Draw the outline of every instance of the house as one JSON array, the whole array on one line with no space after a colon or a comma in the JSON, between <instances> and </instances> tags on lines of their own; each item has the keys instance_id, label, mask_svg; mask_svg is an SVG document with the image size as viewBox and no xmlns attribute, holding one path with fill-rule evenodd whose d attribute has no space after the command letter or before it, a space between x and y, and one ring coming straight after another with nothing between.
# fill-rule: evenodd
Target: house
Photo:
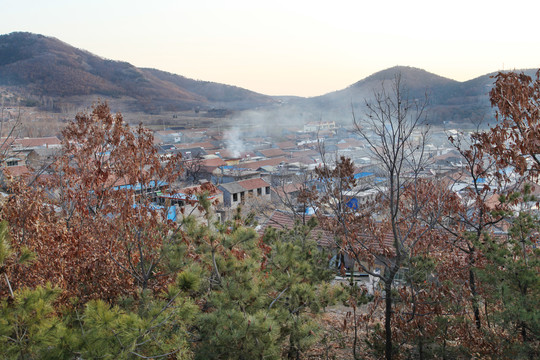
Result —
<instances>
[{"instance_id":1,"label":"house","mask_svg":"<svg viewBox=\"0 0 540 360\"><path fill-rule=\"evenodd\" d=\"M297 222L301 223L309 221L314 215L309 215L287 212L285 211L275 210L270 217L261 227L258 231L260 235L264 234L265 230L270 227L279 230L289 230L293 229ZM317 242L318 246L328 248L335 248L334 233L324 229L318 224L309 234L309 238Z\"/></svg>"},{"instance_id":2,"label":"house","mask_svg":"<svg viewBox=\"0 0 540 360\"><path fill-rule=\"evenodd\" d=\"M166 144L170 144L177 143L181 142L182 138L182 133L176 130L161 130L163 131L158 131L154 132L155 138L159 139L161 143Z\"/></svg>"},{"instance_id":3,"label":"house","mask_svg":"<svg viewBox=\"0 0 540 360\"><path fill-rule=\"evenodd\" d=\"M205 156L209 154L205 150L205 149L201 147L192 147L190 148L182 148L177 150L177 152L181 153L182 157L182 159L186 160L201 159Z\"/></svg>"},{"instance_id":4,"label":"house","mask_svg":"<svg viewBox=\"0 0 540 360\"><path fill-rule=\"evenodd\" d=\"M280 142L276 144L277 147L283 150L292 150L296 149L296 145L294 142L290 141L283 141L285 142Z\"/></svg>"},{"instance_id":5,"label":"house","mask_svg":"<svg viewBox=\"0 0 540 360\"><path fill-rule=\"evenodd\" d=\"M287 155L282 149L278 148L272 148L268 149L260 150L256 151L256 154L265 158L269 158L282 157Z\"/></svg>"},{"instance_id":6,"label":"house","mask_svg":"<svg viewBox=\"0 0 540 360\"><path fill-rule=\"evenodd\" d=\"M323 130L332 130L336 129L336 126L335 121L329 121L325 122L309 122L305 124L304 125L303 131L306 132L315 132Z\"/></svg>"},{"instance_id":7,"label":"house","mask_svg":"<svg viewBox=\"0 0 540 360\"><path fill-rule=\"evenodd\" d=\"M209 181L212 179L212 175L219 167L227 165L225 161L222 159L218 157L213 157L211 158L204 158L204 159L200 161L200 177L201 179L205 179Z\"/></svg>"},{"instance_id":8,"label":"house","mask_svg":"<svg viewBox=\"0 0 540 360\"><path fill-rule=\"evenodd\" d=\"M199 147L203 149L208 152L212 150L218 149L218 146L217 146L211 142L207 141L205 142L199 142L187 143L175 144L175 148L180 149L195 148Z\"/></svg>"},{"instance_id":9,"label":"house","mask_svg":"<svg viewBox=\"0 0 540 360\"><path fill-rule=\"evenodd\" d=\"M15 150L30 150L42 148L61 148L61 141L55 136L50 137L32 138L18 138L13 140L11 147Z\"/></svg>"},{"instance_id":10,"label":"house","mask_svg":"<svg viewBox=\"0 0 540 360\"><path fill-rule=\"evenodd\" d=\"M223 192L211 183L205 183L200 185L183 188L176 191L174 193L160 194L157 199L157 203L160 205L169 207L173 206L179 211L175 211L175 215L180 213L186 216L193 216L202 222L205 218L205 212L199 208L199 200L197 196L198 194L207 193L207 199L215 206L223 203ZM173 220L181 220L178 216Z\"/></svg>"},{"instance_id":11,"label":"house","mask_svg":"<svg viewBox=\"0 0 540 360\"><path fill-rule=\"evenodd\" d=\"M244 169L239 167L227 165L225 166L220 166L218 169L214 170L211 179L212 183L217 184L222 184L234 182L261 177L261 173L258 171L250 169Z\"/></svg>"},{"instance_id":12,"label":"house","mask_svg":"<svg viewBox=\"0 0 540 360\"><path fill-rule=\"evenodd\" d=\"M271 188L270 184L261 178L256 178L254 179L250 179L218 185L218 187L223 193L223 200L224 206L233 209L249 200L261 200L270 202L271 198Z\"/></svg>"},{"instance_id":13,"label":"house","mask_svg":"<svg viewBox=\"0 0 540 360\"><path fill-rule=\"evenodd\" d=\"M256 170L263 166L267 166L268 165L272 166L281 165L287 163L287 159L284 157L277 157L269 159L263 160L258 161L246 162L241 163L241 167L243 168Z\"/></svg>"}]
</instances>

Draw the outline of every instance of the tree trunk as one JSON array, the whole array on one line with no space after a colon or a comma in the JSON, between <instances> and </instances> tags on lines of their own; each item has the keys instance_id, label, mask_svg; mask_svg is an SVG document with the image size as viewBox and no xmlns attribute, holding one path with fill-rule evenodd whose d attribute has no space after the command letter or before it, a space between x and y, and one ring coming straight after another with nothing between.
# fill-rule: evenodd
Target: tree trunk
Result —
<instances>
[{"instance_id":1,"label":"tree trunk","mask_svg":"<svg viewBox=\"0 0 540 360\"><path fill-rule=\"evenodd\" d=\"M392 360L392 330L391 326L392 306L392 292L391 294L392 286L392 281L388 279L385 283L385 306L386 304L385 311L385 358L388 360Z\"/></svg>"},{"instance_id":2,"label":"tree trunk","mask_svg":"<svg viewBox=\"0 0 540 360\"><path fill-rule=\"evenodd\" d=\"M353 317L354 331L353 350L353 358L354 360L358 360L359 358L357 354L358 333L358 324L356 312L356 304L354 304L353 309Z\"/></svg>"},{"instance_id":3,"label":"tree trunk","mask_svg":"<svg viewBox=\"0 0 540 360\"><path fill-rule=\"evenodd\" d=\"M469 284L472 296L472 306L476 325L477 329L481 329L481 323L479 305L478 307L477 291L475 281L475 277L474 272L472 268L470 268L469 271Z\"/></svg>"}]
</instances>

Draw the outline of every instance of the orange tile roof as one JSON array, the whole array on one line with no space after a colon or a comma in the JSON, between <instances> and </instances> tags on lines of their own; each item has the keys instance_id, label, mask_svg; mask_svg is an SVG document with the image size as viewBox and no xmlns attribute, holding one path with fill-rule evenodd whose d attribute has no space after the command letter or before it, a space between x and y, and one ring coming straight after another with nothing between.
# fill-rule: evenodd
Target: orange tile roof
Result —
<instances>
[{"instance_id":1,"label":"orange tile roof","mask_svg":"<svg viewBox=\"0 0 540 360\"><path fill-rule=\"evenodd\" d=\"M20 145L23 147L31 147L44 146L57 145L61 145L61 141L55 136L51 137L31 138L14 139L14 145Z\"/></svg>"},{"instance_id":2,"label":"orange tile roof","mask_svg":"<svg viewBox=\"0 0 540 360\"><path fill-rule=\"evenodd\" d=\"M259 150L259 154L260 152L264 157L271 158L281 156L283 156L287 154L282 150L279 148L271 148L269 149Z\"/></svg>"},{"instance_id":3,"label":"orange tile roof","mask_svg":"<svg viewBox=\"0 0 540 360\"><path fill-rule=\"evenodd\" d=\"M226 165L226 163L223 159L219 158L214 158L210 159L203 159L201 162L201 166L206 167L217 167Z\"/></svg>"},{"instance_id":4,"label":"orange tile roof","mask_svg":"<svg viewBox=\"0 0 540 360\"><path fill-rule=\"evenodd\" d=\"M44 146L61 145L61 141L55 136L51 137L31 138L0 138L0 148L5 149L11 147L23 147L23 148Z\"/></svg>"},{"instance_id":5,"label":"orange tile roof","mask_svg":"<svg viewBox=\"0 0 540 360\"><path fill-rule=\"evenodd\" d=\"M19 166L15 166L7 167L3 168L3 171L8 174L15 177L30 175L30 171L26 165L17 165Z\"/></svg>"},{"instance_id":6,"label":"orange tile roof","mask_svg":"<svg viewBox=\"0 0 540 360\"><path fill-rule=\"evenodd\" d=\"M277 147L283 150L292 149L296 149L296 145L294 142L290 141L283 141L285 142L280 142L276 144Z\"/></svg>"},{"instance_id":7,"label":"orange tile roof","mask_svg":"<svg viewBox=\"0 0 540 360\"><path fill-rule=\"evenodd\" d=\"M270 186L270 184L261 178L256 178L254 179L250 179L238 181L237 184L243 187L244 189L249 190L266 187Z\"/></svg>"}]
</instances>

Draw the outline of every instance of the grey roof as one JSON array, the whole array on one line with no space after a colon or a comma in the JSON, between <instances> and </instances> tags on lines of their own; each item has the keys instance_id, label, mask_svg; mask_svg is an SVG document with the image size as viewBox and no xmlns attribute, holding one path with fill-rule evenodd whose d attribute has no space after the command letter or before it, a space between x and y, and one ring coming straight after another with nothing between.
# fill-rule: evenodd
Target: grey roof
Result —
<instances>
[{"instance_id":1,"label":"grey roof","mask_svg":"<svg viewBox=\"0 0 540 360\"><path fill-rule=\"evenodd\" d=\"M235 182L230 182L232 183L227 183L219 185L218 188L223 191L223 190L228 192L232 194L241 192L246 191L242 186Z\"/></svg>"}]
</instances>

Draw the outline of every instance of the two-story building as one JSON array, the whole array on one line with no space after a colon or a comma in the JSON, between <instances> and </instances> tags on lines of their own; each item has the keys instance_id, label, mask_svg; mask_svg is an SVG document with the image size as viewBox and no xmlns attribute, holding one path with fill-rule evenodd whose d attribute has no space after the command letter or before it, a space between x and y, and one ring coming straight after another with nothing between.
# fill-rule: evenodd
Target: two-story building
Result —
<instances>
[{"instance_id":1,"label":"two-story building","mask_svg":"<svg viewBox=\"0 0 540 360\"><path fill-rule=\"evenodd\" d=\"M256 200L267 201L271 201L271 189L269 183L261 178L254 178L235 182L231 182L219 185L218 187L223 193L223 202L224 206L233 209L251 199Z\"/></svg>"}]
</instances>

